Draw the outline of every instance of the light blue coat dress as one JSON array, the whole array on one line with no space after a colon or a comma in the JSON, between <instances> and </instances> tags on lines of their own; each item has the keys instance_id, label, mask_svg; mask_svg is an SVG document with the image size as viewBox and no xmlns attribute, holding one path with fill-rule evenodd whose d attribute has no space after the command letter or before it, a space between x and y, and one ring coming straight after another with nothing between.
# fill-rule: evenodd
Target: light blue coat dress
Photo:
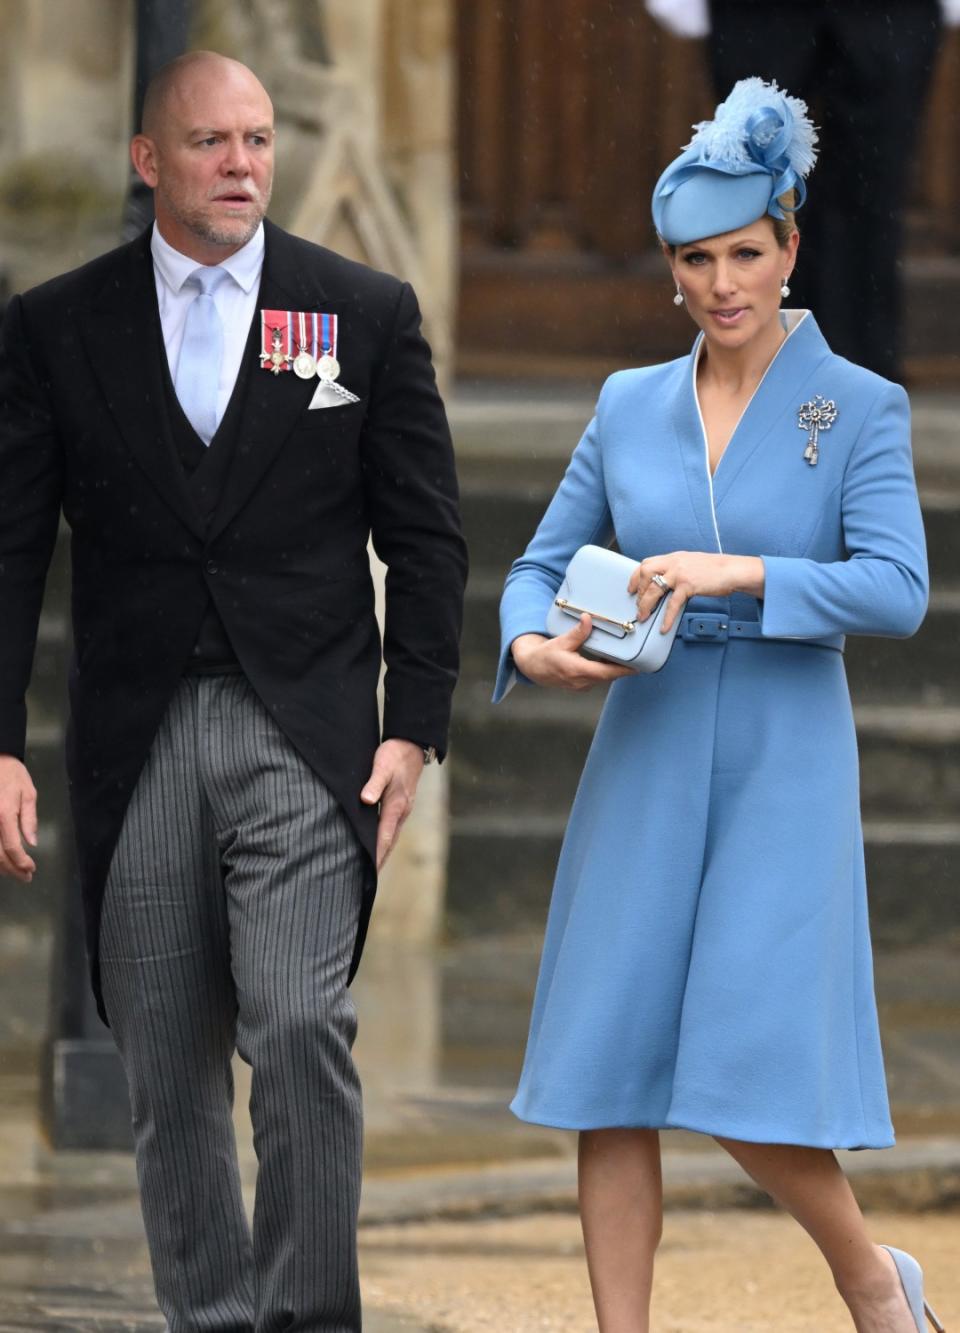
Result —
<instances>
[{"instance_id":1,"label":"light blue coat dress","mask_svg":"<svg viewBox=\"0 0 960 1333\"><path fill-rule=\"evenodd\" d=\"M843 634L909 636L919 627L928 600L925 543L911 460L909 410L904 390L831 353L811 314L791 311L783 317L789 333L742 417L711 480L695 384L700 338L688 358L613 375L603 387L594 416L531 543L508 574L501 611L503 645L495 697L501 700L517 677L508 646L523 632L544 632L546 614L571 556L582 544L616 542L633 559L683 549L761 556L765 567L765 598L694 599L688 609L761 622L763 638L733 642L678 640L661 673L620 679L611 686L578 789L557 869L523 1072L512 1110L524 1120L564 1128L678 1127L745 1140L838 1148L884 1147L893 1144L875 1002L859 805L857 746L841 648ZM835 401L839 416L820 438L819 465L806 463L797 411L817 394ZM519 690L506 706L523 709Z\"/></svg>"}]
</instances>

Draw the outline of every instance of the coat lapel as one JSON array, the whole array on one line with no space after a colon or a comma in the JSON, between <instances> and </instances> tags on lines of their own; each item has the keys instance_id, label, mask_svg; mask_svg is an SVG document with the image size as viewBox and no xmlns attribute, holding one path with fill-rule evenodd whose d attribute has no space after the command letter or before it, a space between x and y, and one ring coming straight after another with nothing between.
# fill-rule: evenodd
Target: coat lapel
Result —
<instances>
[{"instance_id":1,"label":"coat lapel","mask_svg":"<svg viewBox=\"0 0 960 1333\"><path fill-rule=\"evenodd\" d=\"M707 551L722 549L722 506L746 464L772 433L795 424L797 408L815 389L816 372L831 352L811 313L806 313L780 348L737 425L712 480L709 473L705 437L695 387L697 355L703 336L698 336L689 358L681 364L674 415L676 444L681 455L689 496Z\"/></svg>"},{"instance_id":2,"label":"coat lapel","mask_svg":"<svg viewBox=\"0 0 960 1333\"><path fill-rule=\"evenodd\" d=\"M83 321L81 332L93 370L124 440L140 466L178 518L197 538L204 539L204 523L191 497L168 432L161 359L165 354L161 331L148 229L118 257L119 270L107 283Z\"/></svg>"},{"instance_id":3,"label":"coat lapel","mask_svg":"<svg viewBox=\"0 0 960 1333\"><path fill-rule=\"evenodd\" d=\"M694 387L694 377L701 336L696 341L689 357L678 366L680 380L672 419L674 423L675 443L680 454L690 500L703 541L703 551L718 551L719 547L714 522L705 438Z\"/></svg>"},{"instance_id":4,"label":"coat lapel","mask_svg":"<svg viewBox=\"0 0 960 1333\"><path fill-rule=\"evenodd\" d=\"M316 378L301 380L290 371L276 375L260 368L259 359L251 369L243 412L239 425L234 452L223 492L210 527L209 540L213 541L249 499L300 417L304 414L319 382ZM245 355L252 356L259 350L260 309L285 309L339 313L342 305L328 301L318 281L303 270L302 258L287 233L265 222L265 257L254 320Z\"/></svg>"},{"instance_id":5,"label":"coat lapel","mask_svg":"<svg viewBox=\"0 0 960 1333\"><path fill-rule=\"evenodd\" d=\"M797 410L810 394L807 390L818 368L830 354L830 350L812 315L808 312L793 329L779 350L743 413L722 457L713 481L715 504L720 506L749 460L773 432L783 432L803 444L796 425Z\"/></svg>"}]
</instances>

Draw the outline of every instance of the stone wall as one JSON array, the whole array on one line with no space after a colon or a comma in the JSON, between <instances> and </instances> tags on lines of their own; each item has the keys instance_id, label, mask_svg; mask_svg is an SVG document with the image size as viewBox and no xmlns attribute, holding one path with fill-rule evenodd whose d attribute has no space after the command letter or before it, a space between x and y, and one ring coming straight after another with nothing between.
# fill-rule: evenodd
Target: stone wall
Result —
<instances>
[{"instance_id":1,"label":"stone wall","mask_svg":"<svg viewBox=\"0 0 960 1333\"><path fill-rule=\"evenodd\" d=\"M441 377L449 368L454 297L455 186L452 161L452 23L449 0L352 0L349 5L318 0L197 0L192 45L211 47L245 60L257 71L276 101L279 127L277 180L271 217L300 234L405 277L417 287ZM16 290L77 264L115 243L126 180L132 94L134 11L132 0L4 0L0 16L0 260Z\"/></svg>"},{"instance_id":2,"label":"stone wall","mask_svg":"<svg viewBox=\"0 0 960 1333\"><path fill-rule=\"evenodd\" d=\"M83 261L114 243L126 179L126 156L133 58L130 0L5 0L0 10L0 260L14 289L23 288Z\"/></svg>"}]
</instances>

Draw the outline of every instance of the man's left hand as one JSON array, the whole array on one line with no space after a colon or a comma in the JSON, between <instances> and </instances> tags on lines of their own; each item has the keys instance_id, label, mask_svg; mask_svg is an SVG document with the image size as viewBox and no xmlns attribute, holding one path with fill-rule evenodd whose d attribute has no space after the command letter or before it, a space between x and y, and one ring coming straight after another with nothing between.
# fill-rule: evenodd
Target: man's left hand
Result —
<instances>
[{"instance_id":1,"label":"man's left hand","mask_svg":"<svg viewBox=\"0 0 960 1333\"><path fill-rule=\"evenodd\" d=\"M368 805L380 804L380 811L376 850L377 870L381 869L395 845L400 829L413 808L418 781L424 765L423 748L413 742L399 739L388 739L379 746L375 754L371 775L361 792L361 800Z\"/></svg>"}]
</instances>

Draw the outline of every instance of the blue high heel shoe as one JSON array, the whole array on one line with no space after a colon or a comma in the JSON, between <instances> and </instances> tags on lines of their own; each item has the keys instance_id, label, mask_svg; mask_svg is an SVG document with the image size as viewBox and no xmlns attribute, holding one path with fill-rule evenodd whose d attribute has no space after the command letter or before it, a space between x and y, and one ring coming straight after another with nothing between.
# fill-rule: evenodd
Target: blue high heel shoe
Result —
<instances>
[{"instance_id":1,"label":"blue high heel shoe","mask_svg":"<svg viewBox=\"0 0 960 1333\"><path fill-rule=\"evenodd\" d=\"M928 1319L936 1333L945 1333L945 1328L924 1297L922 1269L918 1262L908 1253L889 1246L882 1245L894 1260L909 1307L919 1333L925 1333L924 1316Z\"/></svg>"}]
</instances>

